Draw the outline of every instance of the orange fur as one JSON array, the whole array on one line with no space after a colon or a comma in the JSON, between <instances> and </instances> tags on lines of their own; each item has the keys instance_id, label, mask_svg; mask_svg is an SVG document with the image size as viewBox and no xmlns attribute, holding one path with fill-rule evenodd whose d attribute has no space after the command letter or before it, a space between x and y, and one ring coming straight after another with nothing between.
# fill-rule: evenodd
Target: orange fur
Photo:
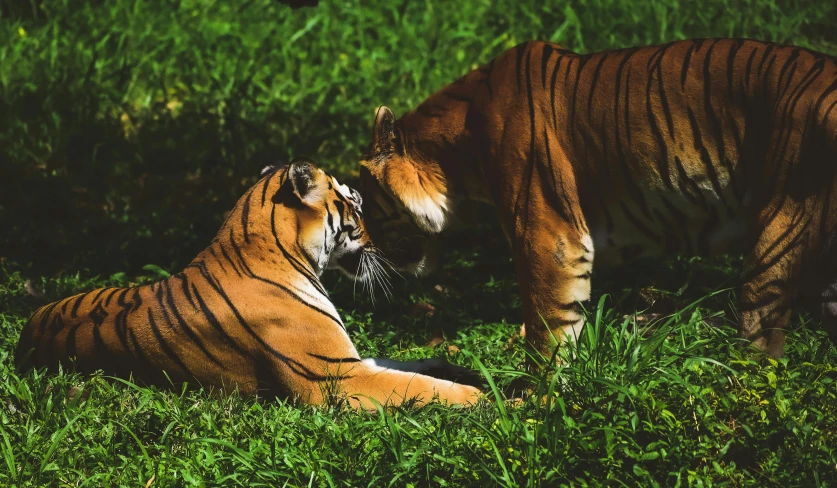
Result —
<instances>
[{"instance_id":1,"label":"orange fur","mask_svg":"<svg viewBox=\"0 0 837 488\"><path fill-rule=\"evenodd\" d=\"M388 361L406 366L406 371L378 366L360 358L318 277L326 267L339 267L354 275L359 259L374 259L375 250L361 220L359 196L307 160L297 160L288 167L267 174L239 200L210 246L183 271L163 281L140 287L101 289L61 300L35 311L22 333L15 359L22 368L63 366L87 373L97 370L164 387L188 382L206 387L274 397L288 397L315 404L326 402L331 395L345 395L354 407L372 408L375 402L395 405L411 398L422 404L436 397L447 403L473 404L480 395L476 388L416 373L424 369L413 364Z\"/></svg>"},{"instance_id":2,"label":"orange fur","mask_svg":"<svg viewBox=\"0 0 837 488\"><path fill-rule=\"evenodd\" d=\"M738 39L711 39L579 55L547 42L522 43L430 97L413 111L397 120L387 108L379 109L370 152L362 161L361 178L370 231L396 265L409 269L428 252L433 235L444 229L426 225L410 204L424 194L429 202L434 192L445 195L445 215L455 217L458 204L467 200L488 201L496 206L516 262L528 342L546 355L584 323L580 303L589 299L594 255L597 266L611 266L640 257L666 254L709 255L732 252L745 254L745 282L741 297L740 334L775 357L781 354L791 306L798 295L810 295L820 302L831 338L837 337L837 256L833 245L837 236L837 63L833 57L795 47ZM412 166L417 174L434 174L433 189L406 178L387 178L391 168Z\"/></svg>"}]
</instances>

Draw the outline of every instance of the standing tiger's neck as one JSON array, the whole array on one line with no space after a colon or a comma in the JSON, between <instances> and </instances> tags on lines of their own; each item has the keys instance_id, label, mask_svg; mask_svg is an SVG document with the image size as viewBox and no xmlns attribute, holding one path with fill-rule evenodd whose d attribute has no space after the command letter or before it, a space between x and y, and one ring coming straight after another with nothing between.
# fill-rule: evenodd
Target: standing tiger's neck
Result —
<instances>
[{"instance_id":1,"label":"standing tiger's neck","mask_svg":"<svg viewBox=\"0 0 837 488\"><path fill-rule=\"evenodd\" d=\"M456 202L464 200L486 202L491 201L481 177L480 164L486 148L480 146L477 134L481 121L482 105L490 96L487 80L490 71L483 67L469 73L431 96L413 111L404 115L396 124L396 132L404 153L419 168L441 173L444 178L447 196L454 206Z\"/></svg>"}]
</instances>

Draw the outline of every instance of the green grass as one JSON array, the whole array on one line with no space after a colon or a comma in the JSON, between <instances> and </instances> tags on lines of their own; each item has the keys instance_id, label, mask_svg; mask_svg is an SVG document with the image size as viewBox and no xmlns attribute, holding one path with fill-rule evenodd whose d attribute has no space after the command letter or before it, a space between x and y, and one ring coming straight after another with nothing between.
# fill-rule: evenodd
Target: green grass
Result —
<instances>
[{"instance_id":1,"label":"green grass","mask_svg":"<svg viewBox=\"0 0 837 488\"><path fill-rule=\"evenodd\" d=\"M837 6L829 2L708 0L703 2L604 0L552 2L521 1L395 2L325 1L316 9L293 11L272 1L95 2L64 0L39 9L37 2L0 2L0 345L0 486L144 486L153 477L152 486L465 486L588 486L837 486L837 351L804 310L794 316L785 359L758 363L743 353L734 332L738 259L676 260L594 277L595 295L605 299L591 312L584 337L567 368L535 380L545 401L528 400L518 407L493 401L469 410L431 406L372 415L194 392L158 391L100 377L15 375L10 357L28 314L44 302L103 285L123 285L156 279L159 268L175 272L208 243L228 209L266 163L304 153L351 182L376 105L387 104L401 114L465 71L524 39L550 39L582 51L700 36L742 35L798 44L837 54ZM362 355L406 359L435 356L487 370L500 391L523 371L524 355L519 343L508 344L522 320L512 262L489 214L480 232L450 236L442 269L428 279L397 282L395 300L374 305L340 276L324 277ZM634 325L634 313L661 313L657 323ZM412 313L414 303L431 303L434 314ZM448 341L434 349L424 344L441 333ZM76 387L90 396L69 401L66 393Z\"/></svg>"}]
</instances>

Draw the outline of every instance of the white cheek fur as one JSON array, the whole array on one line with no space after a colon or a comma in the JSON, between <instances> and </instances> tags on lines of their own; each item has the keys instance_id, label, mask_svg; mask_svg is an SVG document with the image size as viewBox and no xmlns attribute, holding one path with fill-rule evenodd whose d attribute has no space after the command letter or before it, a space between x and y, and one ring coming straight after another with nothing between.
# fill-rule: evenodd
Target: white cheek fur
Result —
<instances>
[{"instance_id":1,"label":"white cheek fur","mask_svg":"<svg viewBox=\"0 0 837 488\"><path fill-rule=\"evenodd\" d=\"M422 230L433 233L439 233L444 229L446 221L446 198L441 195L438 198L439 202L436 202L428 196L421 198L412 198L404 203L413 216L417 224Z\"/></svg>"}]
</instances>

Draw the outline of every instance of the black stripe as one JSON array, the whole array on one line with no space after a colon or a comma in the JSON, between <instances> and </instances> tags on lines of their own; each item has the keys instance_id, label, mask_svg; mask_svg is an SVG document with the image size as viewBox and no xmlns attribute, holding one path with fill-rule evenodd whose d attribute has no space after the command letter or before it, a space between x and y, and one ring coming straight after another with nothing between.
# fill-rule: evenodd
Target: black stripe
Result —
<instances>
[{"instance_id":1,"label":"black stripe","mask_svg":"<svg viewBox=\"0 0 837 488\"><path fill-rule=\"evenodd\" d=\"M669 44L663 49L661 51L655 63L655 68L657 72L658 90L662 107L667 125L669 136L672 140L675 137L674 128L670 106L666 95L664 83L664 76L661 65L665 52L673 44ZM666 156L665 161L667 166L669 161L667 155ZM666 174L668 174L668 169L666 166ZM649 80L652 79L649 72ZM649 86L651 82L649 81Z\"/></svg>"},{"instance_id":2,"label":"black stripe","mask_svg":"<svg viewBox=\"0 0 837 488\"><path fill-rule=\"evenodd\" d=\"M711 159L705 146L703 145L700 130L694 113L690 107L687 107L688 116L693 134L694 142L694 148L699 154L702 162L706 170L706 173L710 180L714 190L722 204L729 210L726 204L718 176Z\"/></svg>"},{"instance_id":3,"label":"black stripe","mask_svg":"<svg viewBox=\"0 0 837 488\"><path fill-rule=\"evenodd\" d=\"M128 335L134 348L130 352L140 360L145 365L141 368L144 374L144 379L152 382L159 383L159 377L161 376L157 368L148 358L145 354L137 339L133 329L128 329Z\"/></svg>"},{"instance_id":4,"label":"black stripe","mask_svg":"<svg viewBox=\"0 0 837 488\"><path fill-rule=\"evenodd\" d=\"M837 79L835 79L830 86L823 91L817 100L812 106L812 109L815 115L817 115L822 105L829 96L837 90ZM823 119L822 123L826 122L826 119ZM827 118L827 112L826 115Z\"/></svg>"},{"instance_id":5,"label":"black stripe","mask_svg":"<svg viewBox=\"0 0 837 488\"><path fill-rule=\"evenodd\" d=\"M728 93L731 100L733 97L733 85L734 69L736 65L735 61L737 54L739 50L742 46L743 41L740 39L736 39L730 48L727 59L727 85Z\"/></svg>"},{"instance_id":6,"label":"black stripe","mask_svg":"<svg viewBox=\"0 0 837 488\"><path fill-rule=\"evenodd\" d=\"M117 312L114 318L113 324L114 331L123 347L124 351L129 352L130 350L127 341L127 314L132 305L133 304L126 304L125 299L126 294L131 290L125 288L117 300L117 304L123 309ZM94 329L98 329L98 327L94 327Z\"/></svg>"},{"instance_id":7,"label":"black stripe","mask_svg":"<svg viewBox=\"0 0 837 488\"><path fill-rule=\"evenodd\" d=\"M769 44L765 50L760 61L757 71L758 75L762 77L762 72L765 62L776 47L775 45Z\"/></svg>"},{"instance_id":8,"label":"black stripe","mask_svg":"<svg viewBox=\"0 0 837 488\"><path fill-rule=\"evenodd\" d=\"M780 245L791 232L798 230L781 252L777 253L775 257L757 266L745 271L745 280L749 280L762 274L777 264L794 248L802 243L802 239L805 235L808 227L812 219L813 215L808 215L805 222L800 225L796 222L801 214L797 213L791 221L791 223L783 233L776 239L771 247L761 255L764 256L769 255L776 247Z\"/></svg>"},{"instance_id":9,"label":"black stripe","mask_svg":"<svg viewBox=\"0 0 837 488\"><path fill-rule=\"evenodd\" d=\"M795 73L799 55L799 49L794 49L785 61L780 70L777 86L781 91L778 92L774 106L774 112L777 108L779 103L783 98L789 87ZM787 83L782 83L787 73L788 75Z\"/></svg>"},{"instance_id":10,"label":"black stripe","mask_svg":"<svg viewBox=\"0 0 837 488\"><path fill-rule=\"evenodd\" d=\"M266 197L268 188L272 179L279 171L274 171L265 178L263 178L262 187L261 202L261 206L264 206L266 202Z\"/></svg>"},{"instance_id":11,"label":"black stripe","mask_svg":"<svg viewBox=\"0 0 837 488\"><path fill-rule=\"evenodd\" d=\"M753 61L757 52L759 51L758 47L755 47L751 52L746 65L745 73L744 78L746 81L747 86L749 89L750 82L750 78Z\"/></svg>"},{"instance_id":12,"label":"black stripe","mask_svg":"<svg viewBox=\"0 0 837 488\"><path fill-rule=\"evenodd\" d=\"M698 40L692 42L686 52L681 69L681 88L685 87L685 83L686 81L691 58L694 51L700 49L700 48L704 40Z\"/></svg>"},{"instance_id":13,"label":"black stripe","mask_svg":"<svg viewBox=\"0 0 837 488\"><path fill-rule=\"evenodd\" d=\"M328 294L313 271L308 269L285 249L280 240L276 230L275 215L276 213L275 208L271 212L271 230L276 245L283 255L293 267L309 281L316 290L324 296L328 298ZM233 247L242 265L245 269L249 268L245 262L239 248Z\"/></svg>"},{"instance_id":14,"label":"black stripe","mask_svg":"<svg viewBox=\"0 0 837 488\"><path fill-rule=\"evenodd\" d=\"M580 85L580 78L583 72L583 68L590 59L590 55L585 55L578 57L579 63L576 72L575 80L573 86L573 92L571 102L571 108L569 120L573 121L576 120L575 116L579 85Z\"/></svg>"},{"instance_id":15,"label":"black stripe","mask_svg":"<svg viewBox=\"0 0 837 488\"><path fill-rule=\"evenodd\" d=\"M564 56L559 56L554 66L552 75L550 83L550 100L552 112L553 128L557 130L558 126L557 121L557 113L556 108L555 99L557 76L560 67L564 59Z\"/></svg>"},{"instance_id":16,"label":"black stripe","mask_svg":"<svg viewBox=\"0 0 837 488\"><path fill-rule=\"evenodd\" d=\"M73 301L71 296L71 298L67 298L63 300L63 304L61 307L61 311L60 309L61 314L65 314L66 312L66 310L70 303L71 302Z\"/></svg>"},{"instance_id":17,"label":"black stripe","mask_svg":"<svg viewBox=\"0 0 837 488\"><path fill-rule=\"evenodd\" d=\"M542 50L541 79L542 77L542 88L546 90L546 74L548 62L553 52L553 47L547 44L544 44Z\"/></svg>"},{"instance_id":18,"label":"black stripe","mask_svg":"<svg viewBox=\"0 0 837 488\"><path fill-rule=\"evenodd\" d=\"M762 77L762 95L765 96L768 92L768 88L769 88L768 84L771 77L769 76L772 67L776 59L777 55L774 53L772 56L765 69L765 73L761 75Z\"/></svg>"},{"instance_id":19,"label":"black stripe","mask_svg":"<svg viewBox=\"0 0 837 488\"><path fill-rule=\"evenodd\" d=\"M600 59L595 68L592 77L590 84L587 106L588 117L592 117L592 104L595 92L603 65L608 57L608 53L604 53L604 54L600 56Z\"/></svg>"},{"instance_id":20,"label":"black stripe","mask_svg":"<svg viewBox=\"0 0 837 488\"><path fill-rule=\"evenodd\" d=\"M220 262L220 258L217 255L215 251L215 244L208 246L208 250L213 257L218 263L218 264L222 271L226 273L226 269L223 264L223 263Z\"/></svg>"},{"instance_id":21,"label":"black stripe","mask_svg":"<svg viewBox=\"0 0 837 488\"><path fill-rule=\"evenodd\" d=\"M526 236L528 229L529 217L531 209L529 203L531 195L531 186L534 173L535 159L535 139L536 137L534 103L534 96L532 91L530 66L531 56L531 51L526 55L526 66L525 70L526 82L527 99L529 111L530 125L529 129L530 135L530 143L527 158L524 178L526 181L522 184L517 196L515 203L515 216L521 210L520 201L520 197L525 187L525 200L522 207L524 214L522 231L515 241Z\"/></svg>"},{"instance_id":22,"label":"black stripe","mask_svg":"<svg viewBox=\"0 0 837 488\"><path fill-rule=\"evenodd\" d=\"M104 302L104 306L107 307L109 306L111 300L115 294L121 290L121 288L113 288L111 292L105 299Z\"/></svg>"},{"instance_id":23,"label":"black stripe","mask_svg":"<svg viewBox=\"0 0 837 488\"><path fill-rule=\"evenodd\" d=\"M190 282L182 275L177 277L181 279L181 289L182 293L186 298L193 309L197 309L198 307L190 293L189 288Z\"/></svg>"},{"instance_id":24,"label":"black stripe","mask_svg":"<svg viewBox=\"0 0 837 488\"><path fill-rule=\"evenodd\" d=\"M658 164L658 168L660 172L660 176L664 183L669 189L673 189L673 183L670 176L668 146L661 131L655 115L651 94L654 78L649 71L645 94L646 100L646 105L647 117L652 134L658 146L661 155ZM673 124L671 120L671 113L665 95L662 72L659 64L650 69L658 72L658 78L660 101L668 124L669 132L673 139ZM658 58L660 61L664 54L662 51ZM625 130L631 130L630 126L626 126Z\"/></svg>"},{"instance_id":25,"label":"black stripe","mask_svg":"<svg viewBox=\"0 0 837 488\"><path fill-rule=\"evenodd\" d=\"M152 332L157 340L161 351L168 357L186 374L193 377L195 376L188 367L184 364L182 360L171 348L165 340L157 325L150 308L147 311L148 322Z\"/></svg>"},{"instance_id":26,"label":"black stripe","mask_svg":"<svg viewBox=\"0 0 837 488\"><path fill-rule=\"evenodd\" d=\"M550 200L556 198L560 195L564 201L564 205L558 202L553 203L553 207L563 221L568 222L572 221L575 225L575 218L573 214L573 208L568 199L568 193L564 187L563 174L560 179L561 183L561 187L559 191L557 179L556 178L556 171L553 166L551 149L549 143L549 139L546 127L543 127L543 133L547 162L547 166L552 185L551 192L547 195Z\"/></svg>"},{"instance_id":27,"label":"black stripe","mask_svg":"<svg viewBox=\"0 0 837 488\"><path fill-rule=\"evenodd\" d=\"M361 362L361 359L357 358L349 357L344 357L340 358L330 357L312 353L308 352L308 356L321 360L325 362L333 364L346 363L354 363Z\"/></svg>"},{"instance_id":28,"label":"black stripe","mask_svg":"<svg viewBox=\"0 0 837 488\"><path fill-rule=\"evenodd\" d=\"M76 335L79 328L82 324L79 322L72 327L68 332L65 342L66 354L67 358L72 358L77 356L76 339Z\"/></svg>"},{"instance_id":29,"label":"black stripe","mask_svg":"<svg viewBox=\"0 0 837 488\"><path fill-rule=\"evenodd\" d=\"M227 262L239 278L243 274L239 266L233 258L229 255L223 242L219 241L218 246L221 251L222 256ZM230 229L229 235L227 241L233 249L237 253L239 248L233 239L233 231L234 230Z\"/></svg>"},{"instance_id":30,"label":"black stripe","mask_svg":"<svg viewBox=\"0 0 837 488\"><path fill-rule=\"evenodd\" d=\"M680 191L691 203L699 206L708 211L709 206L700 188L694 180L689 177L679 157L675 156L674 160L678 173L678 184Z\"/></svg>"},{"instance_id":31,"label":"black stripe","mask_svg":"<svg viewBox=\"0 0 837 488\"><path fill-rule=\"evenodd\" d=\"M247 194L242 208L241 217L242 235L243 233L244 241L245 243L249 243L249 236L248 227L249 223L250 201L252 197L252 188Z\"/></svg>"},{"instance_id":32,"label":"black stripe","mask_svg":"<svg viewBox=\"0 0 837 488\"><path fill-rule=\"evenodd\" d=\"M526 51L526 47L528 46L528 42L520 44L515 48L516 52L515 55L516 59L515 70L517 81L517 89L519 93L521 90L521 80L520 76L521 68L521 64L524 52Z\"/></svg>"},{"instance_id":33,"label":"black stripe","mask_svg":"<svg viewBox=\"0 0 837 488\"><path fill-rule=\"evenodd\" d=\"M139 309L143 302L141 296L140 287L136 287L138 288L134 288L134 293L131 299L132 301L132 306L130 311L133 312Z\"/></svg>"},{"instance_id":34,"label":"black stripe","mask_svg":"<svg viewBox=\"0 0 837 488\"><path fill-rule=\"evenodd\" d=\"M227 343L230 346L237 352L242 354L246 354L245 352L225 330L220 322L215 315L209 308L194 284L192 284L191 287L195 297L199 304L200 309L205 316L210 325L218 332Z\"/></svg>"},{"instance_id":35,"label":"black stripe","mask_svg":"<svg viewBox=\"0 0 837 488\"><path fill-rule=\"evenodd\" d=\"M73 306L71 310L71 316L72 318L76 318L79 309L81 304L83 301L87 296L87 294L85 294L77 297Z\"/></svg>"},{"instance_id":36,"label":"black stripe","mask_svg":"<svg viewBox=\"0 0 837 488\"><path fill-rule=\"evenodd\" d=\"M112 288L101 288L93 297L91 303L91 305L95 305L96 302L100 297L103 293Z\"/></svg>"},{"instance_id":37,"label":"black stripe","mask_svg":"<svg viewBox=\"0 0 837 488\"><path fill-rule=\"evenodd\" d=\"M165 294L168 305L167 310L171 312L180 327L189 337L207 358L222 368L225 368L224 364L209 351L199 335L194 332L180 313L168 283L165 283Z\"/></svg>"},{"instance_id":38,"label":"black stripe","mask_svg":"<svg viewBox=\"0 0 837 488\"><path fill-rule=\"evenodd\" d=\"M93 339L94 355L95 360L97 363L105 365L104 369L114 372L118 372L118 362L114 357L107 345L105 343L101 336L100 329L94 326L91 330Z\"/></svg>"}]
</instances>

